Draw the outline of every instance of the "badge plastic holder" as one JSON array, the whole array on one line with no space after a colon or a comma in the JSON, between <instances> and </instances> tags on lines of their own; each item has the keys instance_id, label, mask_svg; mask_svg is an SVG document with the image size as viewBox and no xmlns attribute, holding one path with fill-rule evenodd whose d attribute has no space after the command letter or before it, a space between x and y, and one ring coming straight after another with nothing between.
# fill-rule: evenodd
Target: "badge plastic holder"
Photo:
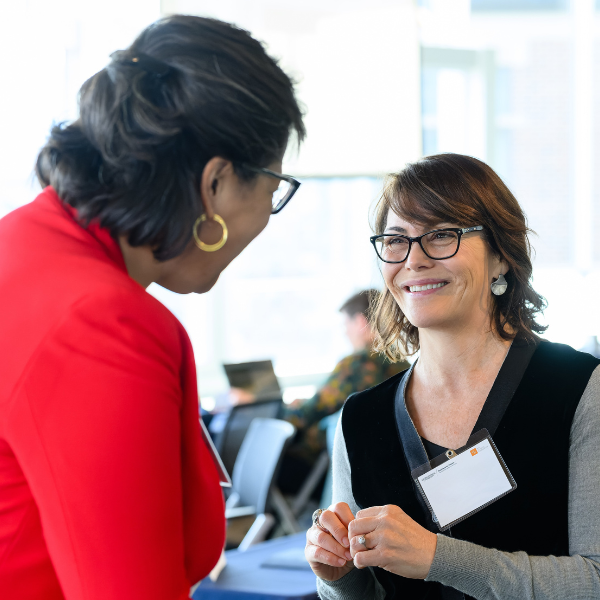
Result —
<instances>
[{"instance_id":1,"label":"badge plastic holder","mask_svg":"<svg viewBox=\"0 0 600 600\"><path fill-rule=\"evenodd\" d=\"M411 475L428 508L431 512L433 521L438 525L440 531L445 531L495 502L517 488L517 484L494 443L487 429L482 429L472 435L464 446L455 450L450 449L434 458L430 461L412 470ZM489 446L497 459L510 487L503 492L498 494L457 518L445 524L440 524L430 501L418 478L432 471L436 471L445 464L458 458L467 452L474 457L477 453L477 446L485 445L485 440L489 440Z\"/></svg>"}]
</instances>

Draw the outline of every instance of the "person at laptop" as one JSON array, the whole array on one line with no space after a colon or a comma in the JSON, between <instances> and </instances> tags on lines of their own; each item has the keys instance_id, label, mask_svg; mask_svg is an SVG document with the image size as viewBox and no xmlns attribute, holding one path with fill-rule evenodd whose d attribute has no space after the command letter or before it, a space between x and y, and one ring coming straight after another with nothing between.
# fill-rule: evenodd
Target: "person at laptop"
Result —
<instances>
[{"instance_id":1,"label":"person at laptop","mask_svg":"<svg viewBox=\"0 0 600 600\"><path fill-rule=\"evenodd\" d=\"M393 363L385 356L372 350L375 334L369 322L369 314L379 298L379 292L373 288L358 292L346 300L339 310L343 316L345 333L353 349L353 353L342 359L336 366L324 384L313 397L307 400L297 400L283 409L282 417L296 426L298 432L283 461L279 479L280 488L287 493L294 493L302 483L320 454L326 447L326 435L321 423L323 419L339 411L350 394L369 388L408 368L410 364L404 360Z\"/></svg>"},{"instance_id":2,"label":"person at laptop","mask_svg":"<svg viewBox=\"0 0 600 600\"><path fill-rule=\"evenodd\" d=\"M420 352L411 369L347 400L336 432L333 472L333 503L329 510L317 511L307 537L306 556L318 578L319 597L325 600L481 600L488 599L551 600L600 599L600 359L566 346L542 340L537 336L547 328L537 320L546 302L532 287L531 250L525 216L515 197L490 167L475 158L454 154L428 156L390 177L377 208L373 244L380 260L386 288L376 310L377 346L392 358Z\"/></svg>"}]
</instances>

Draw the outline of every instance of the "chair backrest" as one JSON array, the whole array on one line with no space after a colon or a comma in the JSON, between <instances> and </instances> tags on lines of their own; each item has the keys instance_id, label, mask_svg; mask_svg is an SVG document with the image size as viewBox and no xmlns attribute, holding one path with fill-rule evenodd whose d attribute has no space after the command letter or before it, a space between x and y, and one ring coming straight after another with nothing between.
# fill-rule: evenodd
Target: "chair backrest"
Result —
<instances>
[{"instance_id":1,"label":"chair backrest","mask_svg":"<svg viewBox=\"0 0 600 600\"><path fill-rule=\"evenodd\" d=\"M247 404L242 404L232 407L223 429L216 442L217 449L225 467L228 473L232 474L236 459L241 446L252 421L256 418L275 418L278 414L282 405L282 399L263 401Z\"/></svg>"},{"instance_id":2,"label":"chair backrest","mask_svg":"<svg viewBox=\"0 0 600 600\"><path fill-rule=\"evenodd\" d=\"M268 494L280 464L283 452L288 442L295 433L295 426L285 421L268 418L256 418L252 422L242 443L233 471L232 479L233 489L239 496L239 505L246 506L254 506L258 515L265 512Z\"/></svg>"}]
</instances>

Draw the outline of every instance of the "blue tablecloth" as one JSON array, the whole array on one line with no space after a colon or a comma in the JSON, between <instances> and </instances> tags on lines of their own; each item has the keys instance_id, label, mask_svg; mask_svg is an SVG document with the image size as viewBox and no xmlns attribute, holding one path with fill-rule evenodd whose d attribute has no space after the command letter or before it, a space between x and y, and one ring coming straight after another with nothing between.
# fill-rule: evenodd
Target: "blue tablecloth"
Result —
<instances>
[{"instance_id":1,"label":"blue tablecloth","mask_svg":"<svg viewBox=\"0 0 600 600\"><path fill-rule=\"evenodd\" d=\"M305 545L305 532L295 535L268 541L257 545L244 552L234 550L226 552L227 564L215 583L207 579L203 581L193 594L192 600L314 600L318 598L316 591L316 577L306 563L303 568L301 554Z\"/></svg>"}]
</instances>

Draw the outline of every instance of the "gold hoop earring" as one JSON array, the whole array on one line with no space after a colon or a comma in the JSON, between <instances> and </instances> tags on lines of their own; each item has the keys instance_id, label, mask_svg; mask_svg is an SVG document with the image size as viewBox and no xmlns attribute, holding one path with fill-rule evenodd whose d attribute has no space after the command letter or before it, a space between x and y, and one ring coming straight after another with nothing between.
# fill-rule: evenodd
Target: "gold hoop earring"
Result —
<instances>
[{"instance_id":1,"label":"gold hoop earring","mask_svg":"<svg viewBox=\"0 0 600 600\"><path fill-rule=\"evenodd\" d=\"M193 228L193 233L196 245L201 250L208 252L214 252L222 248L225 244L228 238L228 230L224 220L219 215L215 214L212 219L214 221L221 225L223 231L221 239L217 242L213 244L207 244L201 241L198 234L198 228L201 223L207 220L206 214L202 214L196 221Z\"/></svg>"}]
</instances>

